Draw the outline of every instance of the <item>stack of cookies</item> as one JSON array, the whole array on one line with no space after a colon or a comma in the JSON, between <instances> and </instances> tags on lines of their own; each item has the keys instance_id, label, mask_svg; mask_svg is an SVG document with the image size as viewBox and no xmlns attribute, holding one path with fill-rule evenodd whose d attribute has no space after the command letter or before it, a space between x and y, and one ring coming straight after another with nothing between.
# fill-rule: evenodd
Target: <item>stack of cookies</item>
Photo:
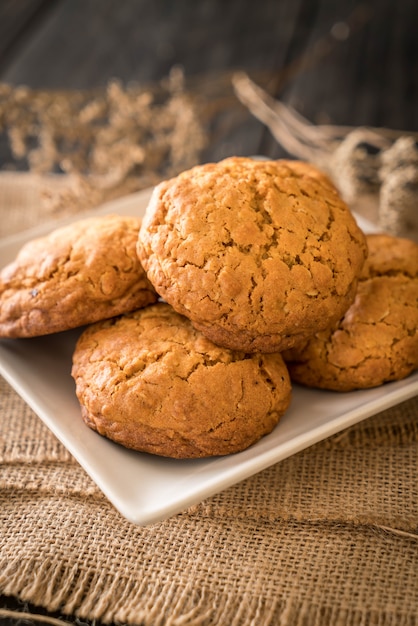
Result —
<instances>
[{"instance_id":1,"label":"stack of cookies","mask_svg":"<svg viewBox=\"0 0 418 626\"><path fill-rule=\"evenodd\" d=\"M343 391L374 386L408 376L418 365L418 245L408 240L382 235L365 235L327 177L312 166L298 161L263 161L234 157L216 163L197 166L155 187L143 220L112 215L82 220L26 245L0 276L0 337L30 337L84 326L74 350L72 371L83 419L93 429L124 446L149 453L176 458L191 458L223 455L242 451L273 430L291 402L292 382L319 388Z\"/></svg>"}]
</instances>

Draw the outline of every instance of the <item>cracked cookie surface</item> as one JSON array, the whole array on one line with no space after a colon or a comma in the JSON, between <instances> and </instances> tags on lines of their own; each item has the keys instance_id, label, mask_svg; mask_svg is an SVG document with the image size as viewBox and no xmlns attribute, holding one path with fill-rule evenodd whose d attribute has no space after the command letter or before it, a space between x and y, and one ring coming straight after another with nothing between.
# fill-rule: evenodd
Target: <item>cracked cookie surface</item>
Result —
<instances>
[{"instance_id":1,"label":"cracked cookie surface","mask_svg":"<svg viewBox=\"0 0 418 626\"><path fill-rule=\"evenodd\" d=\"M307 386L342 391L379 386L383 383L404 378L418 367L418 245L409 240L382 234L367 236L369 256L358 284L357 294L354 302L336 327L327 331L318 333L303 346L283 353L293 381Z\"/></svg>"},{"instance_id":2,"label":"cracked cookie surface","mask_svg":"<svg viewBox=\"0 0 418 626\"><path fill-rule=\"evenodd\" d=\"M96 323L83 331L74 350L72 375L76 383L76 390L85 423L101 434L129 448L174 458L195 458L229 454L243 450L273 430L290 403L291 389L288 371L280 354L251 355L222 348L214 344L192 326L188 319L178 314L166 303L161 302L114 319Z\"/></svg>"},{"instance_id":3,"label":"cracked cookie surface","mask_svg":"<svg viewBox=\"0 0 418 626\"><path fill-rule=\"evenodd\" d=\"M136 248L141 219L110 215L87 218L56 229L47 235L30 241L24 245L13 262L6 266L0 273L0 337L33 337L70 329L147 305L156 301L158 297L138 259Z\"/></svg>"},{"instance_id":4,"label":"cracked cookie surface","mask_svg":"<svg viewBox=\"0 0 418 626\"><path fill-rule=\"evenodd\" d=\"M139 236L138 253L149 278L158 292L175 310L189 318L194 326L219 345L250 352L275 352L291 347L317 330L327 327L340 318L354 298L357 280L367 254L365 240L351 213L327 177L310 165L295 161L258 161L241 157L232 157L219 162L197 166L157 186L147 208Z\"/></svg>"}]
</instances>

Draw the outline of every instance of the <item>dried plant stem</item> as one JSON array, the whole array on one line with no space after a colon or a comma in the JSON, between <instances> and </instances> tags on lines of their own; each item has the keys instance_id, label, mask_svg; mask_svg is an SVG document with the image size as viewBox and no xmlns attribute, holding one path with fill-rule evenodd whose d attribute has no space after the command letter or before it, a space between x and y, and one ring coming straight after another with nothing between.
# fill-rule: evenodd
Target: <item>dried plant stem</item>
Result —
<instances>
[{"instance_id":1,"label":"dried plant stem","mask_svg":"<svg viewBox=\"0 0 418 626\"><path fill-rule=\"evenodd\" d=\"M232 80L236 95L255 117L265 124L275 138L290 155L316 165L331 177L345 200L355 210L385 230L397 236L406 236L418 240L418 133L399 131L385 128L314 125L292 108L275 99L257 85L244 73L236 73Z\"/></svg>"},{"instance_id":2,"label":"dried plant stem","mask_svg":"<svg viewBox=\"0 0 418 626\"><path fill-rule=\"evenodd\" d=\"M174 175L198 162L200 152L206 144L206 134L197 105L197 97L185 88L183 73L179 68L173 68L168 77L156 85L124 87L118 80L111 81L106 88L95 92L65 92L39 91L0 83L0 132L7 136L14 160L26 169L41 175L53 173L67 174L68 187L62 195L49 194L49 209L59 213L71 213L92 207L114 198L154 185L160 180Z\"/></svg>"},{"instance_id":3,"label":"dried plant stem","mask_svg":"<svg viewBox=\"0 0 418 626\"><path fill-rule=\"evenodd\" d=\"M325 165L342 140L356 128L351 126L325 125L314 125L291 107L275 99L251 80L247 74L238 71L232 78L233 84L237 97L251 112L258 119L268 126L273 135L288 152L300 158L317 163L323 162ZM405 134L405 132L392 129L372 127L363 127L362 132L365 139L382 147L386 147L395 140ZM418 132L408 132L408 135L418 138Z\"/></svg>"},{"instance_id":4,"label":"dried plant stem","mask_svg":"<svg viewBox=\"0 0 418 626\"><path fill-rule=\"evenodd\" d=\"M26 620L34 622L39 622L45 624L50 624L53 626L65 626L70 624L70 622L40 614L26 612L15 610L17 611L6 609L0 608L0 618L6 618L18 620Z\"/></svg>"}]
</instances>

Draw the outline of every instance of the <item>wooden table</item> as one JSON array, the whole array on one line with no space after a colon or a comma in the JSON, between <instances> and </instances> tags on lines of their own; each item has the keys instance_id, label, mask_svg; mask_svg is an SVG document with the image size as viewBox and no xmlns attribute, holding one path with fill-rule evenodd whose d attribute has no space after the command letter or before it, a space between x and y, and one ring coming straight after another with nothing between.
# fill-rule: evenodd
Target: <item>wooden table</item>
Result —
<instances>
[{"instance_id":1,"label":"wooden table","mask_svg":"<svg viewBox=\"0 0 418 626\"><path fill-rule=\"evenodd\" d=\"M236 70L244 70L256 79L261 78L274 96L292 105L312 122L354 126L369 125L409 130L418 130L418 43L416 35L417 8L415 0L376 0L372 1L346 0L336 3L331 0L260 0L255 3L248 0L205 0L195 3L184 0L165 2L161 0L120 1L102 0L5 0L0 7L0 81L13 84L23 84L35 89L88 89L105 86L115 76L125 84L132 80L143 83L161 80L176 65L184 68L185 75L196 80L203 91L208 77L215 81ZM222 129L211 137L211 143L203 158L207 160L233 154L263 153L272 156L281 156L281 151L267 130L235 101L222 121Z\"/></svg>"},{"instance_id":2,"label":"wooden table","mask_svg":"<svg viewBox=\"0 0 418 626\"><path fill-rule=\"evenodd\" d=\"M209 126L209 144L202 156L202 162L231 155L263 154L276 158L287 154L267 129L244 108L234 95L230 80L233 71L242 70L264 85L274 97L290 104L312 122L354 126L368 125L418 131L418 42L417 31L418 6L415 0L344 0L340 2L329 0L204 0L195 3L185 0L4 0L0 5L0 82L27 86L33 89L86 90L102 88L114 77L126 85L131 81L144 84L163 80L174 66L182 66L186 79L203 95L224 103L217 110L216 125ZM0 146L0 167L7 164L10 154L3 136ZM0 597L0 606L16 609L24 608L14 598ZM17 619L9 618L4 626L17 625ZM36 607L28 606L30 612L40 613Z\"/></svg>"}]
</instances>

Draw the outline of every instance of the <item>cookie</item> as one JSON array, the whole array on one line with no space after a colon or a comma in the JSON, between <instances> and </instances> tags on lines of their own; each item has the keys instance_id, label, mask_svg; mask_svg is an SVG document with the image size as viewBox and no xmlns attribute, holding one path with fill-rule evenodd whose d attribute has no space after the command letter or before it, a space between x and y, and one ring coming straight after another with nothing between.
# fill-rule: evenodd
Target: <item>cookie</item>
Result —
<instances>
[{"instance_id":1,"label":"cookie","mask_svg":"<svg viewBox=\"0 0 418 626\"><path fill-rule=\"evenodd\" d=\"M375 387L387 382L404 378L418 367L418 245L410 240L381 234L367 236L369 256L358 284L357 294L354 302L340 321L333 329L317 333L304 346L284 352L292 380L305 386L341 391Z\"/></svg>"},{"instance_id":2,"label":"cookie","mask_svg":"<svg viewBox=\"0 0 418 626\"><path fill-rule=\"evenodd\" d=\"M105 322L96 323L84 330L74 348L72 373L84 421L94 430L128 448L173 458L192 458L225 455L243 450L273 430L290 403L291 388L287 369L280 354L252 355L219 347L195 330L188 319L178 314L166 303L161 302Z\"/></svg>"},{"instance_id":3,"label":"cookie","mask_svg":"<svg viewBox=\"0 0 418 626\"><path fill-rule=\"evenodd\" d=\"M112 215L87 218L59 228L47 235L30 241L24 245L13 262L0 272L0 337L33 337L70 329L123 313L155 302L158 298L138 259L136 247L140 223L139 218Z\"/></svg>"},{"instance_id":4,"label":"cookie","mask_svg":"<svg viewBox=\"0 0 418 626\"><path fill-rule=\"evenodd\" d=\"M189 318L195 327L219 345L248 352L276 352L290 347L338 320L354 299L358 276L367 254L365 239L350 211L326 176L308 164L294 161L258 161L247 158L232 157L219 162L197 166L157 186L148 205L139 234L138 255L155 289L175 310Z\"/></svg>"}]
</instances>

